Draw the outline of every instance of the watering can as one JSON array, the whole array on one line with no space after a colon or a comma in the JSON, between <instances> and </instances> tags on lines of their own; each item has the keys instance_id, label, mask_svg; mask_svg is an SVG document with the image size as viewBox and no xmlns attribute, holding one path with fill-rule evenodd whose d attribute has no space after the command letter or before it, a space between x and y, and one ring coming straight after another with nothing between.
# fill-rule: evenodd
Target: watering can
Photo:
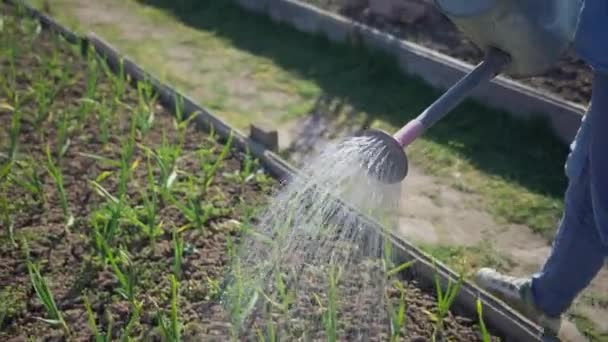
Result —
<instances>
[{"instance_id":1,"label":"watering can","mask_svg":"<svg viewBox=\"0 0 608 342\"><path fill-rule=\"evenodd\" d=\"M442 118L463 100L475 87L490 80L500 73L504 73L516 78L530 77L541 74L554 65L569 48L574 38L582 5L581 0L434 0L434 4L479 48L485 52L485 59L448 90L430 106L393 135L375 129L364 132L364 136L370 137L374 150L382 152L383 156L364 161L373 176L385 183L397 183L404 179L408 170L408 161L404 148L420 136L426 130Z\"/></svg>"}]
</instances>

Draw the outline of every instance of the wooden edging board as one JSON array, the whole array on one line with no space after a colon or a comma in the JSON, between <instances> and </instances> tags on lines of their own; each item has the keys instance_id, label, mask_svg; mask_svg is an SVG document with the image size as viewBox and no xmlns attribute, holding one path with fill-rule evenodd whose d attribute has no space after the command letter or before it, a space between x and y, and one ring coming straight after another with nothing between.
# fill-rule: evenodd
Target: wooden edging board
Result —
<instances>
[{"instance_id":1,"label":"wooden edging board","mask_svg":"<svg viewBox=\"0 0 608 342\"><path fill-rule=\"evenodd\" d=\"M86 55L92 46L96 54L103 59L114 72L118 72L121 65L124 75L131 83L148 82L159 96L159 101L173 114L177 103L181 104L184 115L197 115L196 122L201 129L208 131L212 129L225 141L232 134L235 147L242 151L248 151L258 159L272 176L281 181L287 181L292 177L305 177L299 170L262 145L250 139L210 112L168 85L162 83L127 57L123 56L113 47L101 38L92 33L82 37L64 27L54 19L22 2L30 15L39 20L44 28L57 33L73 44L80 44L81 52ZM491 329L502 335L505 341L521 342L534 341L541 341L542 336L540 328L502 302L498 300L470 282L465 280L455 300L454 309L462 312L471 317L476 317L476 301L480 300L483 306L484 323ZM458 275L452 270L402 238L390 233L386 233L379 223L361 213L357 212L366 229L378 231L385 236L393 248L395 261L399 263L416 260L403 276L412 277L424 286L433 287L437 275L443 289L447 288L449 282L457 281ZM336 199L348 210L357 211L340 200ZM20 0L4 0L8 3L13 4Z\"/></svg>"},{"instance_id":2,"label":"wooden edging board","mask_svg":"<svg viewBox=\"0 0 608 342\"><path fill-rule=\"evenodd\" d=\"M346 43L382 52L396 59L402 72L420 78L435 88L446 90L474 68L472 65L420 45L397 37L339 15L298 0L233 0L244 9L259 14L265 15L275 22L284 23L302 32L317 35L322 35L335 42ZM476 88L471 94L472 99L489 107L499 109L519 118L532 118L538 116L545 118L554 133L564 144L570 144L575 136L586 108L582 105L571 102L548 92L539 90L504 76L498 76L485 86Z\"/></svg>"}]
</instances>

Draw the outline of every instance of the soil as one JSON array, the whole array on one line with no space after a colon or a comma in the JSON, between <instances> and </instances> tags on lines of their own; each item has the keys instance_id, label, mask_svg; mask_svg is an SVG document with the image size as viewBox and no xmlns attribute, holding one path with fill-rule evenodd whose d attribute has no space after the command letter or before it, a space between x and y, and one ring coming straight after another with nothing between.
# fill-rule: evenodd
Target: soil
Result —
<instances>
[{"instance_id":1,"label":"soil","mask_svg":"<svg viewBox=\"0 0 608 342\"><path fill-rule=\"evenodd\" d=\"M403 15L392 18L373 13L369 7L370 0L302 0L328 10L336 12L349 18L386 32L400 38L411 41L458 59L474 64L479 63L483 56L482 52L457 29L454 24L435 7L431 0L402 0L398 1L405 9ZM540 76L521 80L522 82L560 96L569 101L586 105L590 99L592 78L590 68L582 61L572 54L567 54L552 68Z\"/></svg>"},{"instance_id":2,"label":"soil","mask_svg":"<svg viewBox=\"0 0 608 342\"><path fill-rule=\"evenodd\" d=\"M174 259L173 233L177 227L184 242L182 273L179 279L178 306L180 322L184 324L182 339L186 341L228 341L231 324L220 302L220 285L230 259L229 241L239 239L245 222L249 222L251 209L264 205L278 185L260 170L242 178L231 176L245 169L250 159L232 148L221 164L208 188L202 186L201 164L210 165L217 159L223 146L221 142L191 125L186 126L181 156L177 161L178 174L169 191L182 205L191 200L209 210L201 227L185 228L191 221L159 192L160 184L148 187L148 161L144 147L164 150L168 144L178 144L179 133L175 118L159 105L151 104L148 109L155 113L151 130L130 130L140 98L134 88L126 87L123 93L110 78L99 73L95 93L87 95L87 65L74 48L58 42L44 31L39 33L32 21L17 17L12 8L2 4L3 21L2 52L15 51L15 84L6 77L0 90L0 125L7 128L0 133L1 151L7 151L12 117L18 110L22 115L17 154L9 174L1 176L2 230L0 249L0 339L4 341L24 341L32 338L40 341L93 340L83 297L90 303L97 326L103 331L112 323L112 339L126 334L136 340L161 340L156 315L159 310L167 316L170 306L170 277ZM103 197L92 181L96 182L114 196L120 191L119 170L115 164L128 144L131 132L135 132L134 153L128 164L132 167L126 183L125 202L140 220L146 222L146 213L140 210L147 195L159 193L158 218L160 230L151 239L148 231L134 224L131 215L123 216L115 235L107 241L115 256L126 254L117 265L136 280L135 299L141 306L140 316L133 316L137 310L118 292L120 286L117 277L95 241L94 232L103 232L112 200ZM435 327L432 314L436 301L431 291L420 289L413 280L400 280L406 290L406 324L403 330L405 340L429 341ZM42 320L49 317L31 284L26 262L28 258L37 263L71 332L68 339L59 327ZM451 340L466 341L482 340L475 320L449 313L445 321L445 333ZM42 81L59 84L62 74L68 76L56 95L39 127L34 122L40 107L34 96L35 83ZM46 170L45 146L50 146L51 157L62 170L69 208L75 219L68 229L55 182ZM340 302L348 304L364 283L366 265L362 264L347 274L340 286ZM91 106L81 112L85 97L92 95L96 101L107 104L116 103L111 120L109 142L103 143L99 107ZM340 327L358 326L368 312L351 306L340 312ZM39 194L19 185L16 179L25 179L28 164L40 179L42 190ZM64 115L68 116L68 136L70 142L63 155L59 123ZM379 319L371 334L375 339L382 338L380 327L386 331L387 320ZM11 75L10 64L4 52L0 60L0 74ZM314 318L320 310L312 304L301 308ZM317 273L313 272L309 277L311 284L322 292ZM152 175L157 180L161 171L151 159ZM355 338L348 329L339 328L346 340ZM394 300L398 297L396 290L388 288L388 296ZM8 154L3 152L1 169L5 170ZM13 90L19 95L20 106L14 104ZM133 317L133 324L127 332L127 322ZM371 293L367 299L372 302L377 293ZM322 338L323 332L314 332L315 337Z\"/></svg>"}]
</instances>

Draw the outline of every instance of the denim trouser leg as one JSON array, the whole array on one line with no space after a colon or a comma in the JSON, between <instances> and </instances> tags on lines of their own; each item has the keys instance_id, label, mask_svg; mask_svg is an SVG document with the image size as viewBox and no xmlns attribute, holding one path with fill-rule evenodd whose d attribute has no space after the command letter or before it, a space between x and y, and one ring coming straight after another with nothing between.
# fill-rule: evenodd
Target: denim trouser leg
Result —
<instances>
[{"instance_id":1,"label":"denim trouser leg","mask_svg":"<svg viewBox=\"0 0 608 342\"><path fill-rule=\"evenodd\" d=\"M548 315L556 317L563 313L570 305L579 292L586 288L601 268L606 254L606 248L601 242L594 223L591 205L589 174L588 168L584 167L580 179L570 182L566 193L565 204L565 209L551 253L540 272L534 275L532 281L532 289L536 305Z\"/></svg>"},{"instance_id":2,"label":"denim trouser leg","mask_svg":"<svg viewBox=\"0 0 608 342\"><path fill-rule=\"evenodd\" d=\"M565 209L551 253L540 272L534 275L532 281L532 289L536 305L549 316L558 316L568 309L574 299L591 281L600 270L608 253L608 248L605 243L606 231L608 227L601 211L608 207L606 202L608 193L605 185L608 177L608 142L606 130L608 123L608 77L601 75L594 80L592 104L572 146L572 151L566 166L569 183L565 197Z\"/></svg>"}]
</instances>

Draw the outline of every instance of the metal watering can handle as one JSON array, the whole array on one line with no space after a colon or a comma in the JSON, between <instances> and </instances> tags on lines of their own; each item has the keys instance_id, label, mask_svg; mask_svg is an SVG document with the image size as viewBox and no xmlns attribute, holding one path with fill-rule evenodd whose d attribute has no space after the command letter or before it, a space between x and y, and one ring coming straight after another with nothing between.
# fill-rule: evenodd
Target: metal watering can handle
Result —
<instances>
[{"instance_id":1,"label":"metal watering can handle","mask_svg":"<svg viewBox=\"0 0 608 342\"><path fill-rule=\"evenodd\" d=\"M403 148L408 145L422 134L424 130L429 128L446 115L455 107L477 86L482 83L490 80L500 73L509 63L510 59L509 55L497 49L489 49L484 60L473 70L454 85L440 97L430 106L416 118L408 123L393 136Z\"/></svg>"}]
</instances>

